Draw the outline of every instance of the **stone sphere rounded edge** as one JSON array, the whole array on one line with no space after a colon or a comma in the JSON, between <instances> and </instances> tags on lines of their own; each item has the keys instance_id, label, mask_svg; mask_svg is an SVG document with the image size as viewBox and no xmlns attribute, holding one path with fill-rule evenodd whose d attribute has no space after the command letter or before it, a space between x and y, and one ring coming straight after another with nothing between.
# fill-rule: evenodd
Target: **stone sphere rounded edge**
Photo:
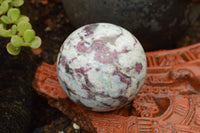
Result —
<instances>
[{"instance_id":1,"label":"stone sphere rounded edge","mask_svg":"<svg viewBox=\"0 0 200 133\"><path fill-rule=\"evenodd\" d=\"M96 23L92 24L86 25L79 28L70 34L64 42L60 49L57 60L57 70L59 81L63 89L71 100L76 103L91 110L100 112L104 112L114 110L122 107L132 101L136 94L140 89L144 82L146 71L147 64L146 61L146 56L142 47L140 43L135 36L125 29L119 26L113 24L107 23Z\"/></svg>"}]
</instances>

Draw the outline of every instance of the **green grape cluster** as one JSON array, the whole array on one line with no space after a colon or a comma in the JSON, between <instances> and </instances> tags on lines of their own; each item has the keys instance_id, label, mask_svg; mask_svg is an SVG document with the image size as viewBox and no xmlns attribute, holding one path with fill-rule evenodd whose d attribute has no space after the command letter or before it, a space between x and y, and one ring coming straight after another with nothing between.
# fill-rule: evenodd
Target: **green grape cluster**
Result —
<instances>
[{"instance_id":1,"label":"green grape cluster","mask_svg":"<svg viewBox=\"0 0 200 133\"><path fill-rule=\"evenodd\" d=\"M19 7L24 4L24 0L0 0L0 36L8 38L11 38L9 43L7 45L7 51L12 55L17 55L20 53L22 45L23 46L34 48L36 48L40 47L41 43L41 41L40 37L36 36L36 34L34 30L32 29L32 25L30 24L29 19L27 16L21 14Z\"/></svg>"}]
</instances>

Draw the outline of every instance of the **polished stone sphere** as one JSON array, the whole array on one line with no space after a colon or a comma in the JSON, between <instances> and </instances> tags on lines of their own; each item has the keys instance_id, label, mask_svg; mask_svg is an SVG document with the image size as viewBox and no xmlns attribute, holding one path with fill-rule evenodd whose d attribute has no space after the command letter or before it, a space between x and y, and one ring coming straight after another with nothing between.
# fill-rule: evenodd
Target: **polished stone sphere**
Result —
<instances>
[{"instance_id":1,"label":"polished stone sphere","mask_svg":"<svg viewBox=\"0 0 200 133\"><path fill-rule=\"evenodd\" d=\"M62 46L58 55L57 64L57 71L60 83L62 87L70 99L74 102L78 104L91 110L96 111L102 112L114 110L122 107L132 101L136 94L140 89L143 85L146 73L146 57L143 49L141 45L137 39L130 32L119 26L107 23L96 23L83 26L73 32L65 41Z\"/></svg>"}]
</instances>

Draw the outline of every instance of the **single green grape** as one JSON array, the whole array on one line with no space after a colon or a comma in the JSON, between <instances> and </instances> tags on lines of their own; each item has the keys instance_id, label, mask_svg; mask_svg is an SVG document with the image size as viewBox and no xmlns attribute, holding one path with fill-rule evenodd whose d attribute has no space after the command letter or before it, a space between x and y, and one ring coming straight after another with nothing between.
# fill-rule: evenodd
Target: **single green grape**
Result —
<instances>
[{"instance_id":1,"label":"single green grape","mask_svg":"<svg viewBox=\"0 0 200 133\"><path fill-rule=\"evenodd\" d=\"M23 37L25 42L28 43L32 42L35 37L35 31L31 29L27 29L24 33Z\"/></svg>"},{"instance_id":2,"label":"single green grape","mask_svg":"<svg viewBox=\"0 0 200 133\"><path fill-rule=\"evenodd\" d=\"M8 43L6 48L7 48L8 53L12 55L18 55L20 53L21 49L21 47L15 47L11 44L13 43Z\"/></svg>"},{"instance_id":3,"label":"single green grape","mask_svg":"<svg viewBox=\"0 0 200 133\"><path fill-rule=\"evenodd\" d=\"M19 33L18 34L22 36L23 36L24 32L28 29L32 29L32 27L30 23L29 22L25 22L23 21L19 23L18 22L17 29Z\"/></svg>"},{"instance_id":4,"label":"single green grape","mask_svg":"<svg viewBox=\"0 0 200 133\"><path fill-rule=\"evenodd\" d=\"M42 42L40 37L36 36L34 40L31 42L31 46L29 47L34 48L39 48L40 47Z\"/></svg>"},{"instance_id":5,"label":"single green grape","mask_svg":"<svg viewBox=\"0 0 200 133\"><path fill-rule=\"evenodd\" d=\"M22 38L20 36L16 35L14 35L13 37L12 35L11 41L12 45L16 47L21 47L23 43L24 43Z\"/></svg>"}]
</instances>

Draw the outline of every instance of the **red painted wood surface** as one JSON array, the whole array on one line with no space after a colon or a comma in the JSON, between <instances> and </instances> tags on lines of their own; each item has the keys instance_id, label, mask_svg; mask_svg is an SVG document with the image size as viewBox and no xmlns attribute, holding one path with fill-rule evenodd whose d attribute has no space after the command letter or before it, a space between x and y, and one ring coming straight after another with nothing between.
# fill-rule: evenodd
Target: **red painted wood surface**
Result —
<instances>
[{"instance_id":1,"label":"red painted wood surface","mask_svg":"<svg viewBox=\"0 0 200 133\"><path fill-rule=\"evenodd\" d=\"M200 132L200 43L186 47L172 50L167 50L151 52L146 53L148 64L146 79L144 84L140 91L135 98L132 103L126 106L121 109L105 113L98 113L87 110L75 104L67 98L58 81L56 68L56 64L52 65L44 63L37 69L33 83L35 90L40 94L47 98L50 105L57 108L84 129L90 132L105 133L149 133L147 132L164 133L170 132L193 133Z\"/></svg>"}]
</instances>

